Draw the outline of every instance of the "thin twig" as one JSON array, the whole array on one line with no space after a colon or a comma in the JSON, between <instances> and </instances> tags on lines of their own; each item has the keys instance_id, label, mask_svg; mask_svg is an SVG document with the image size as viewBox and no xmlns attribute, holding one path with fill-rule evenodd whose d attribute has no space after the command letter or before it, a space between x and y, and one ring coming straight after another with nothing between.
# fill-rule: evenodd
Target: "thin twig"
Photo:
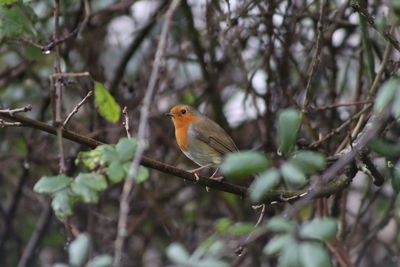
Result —
<instances>
[{"instance_id":1,"label":"thin twig","mask_svg":"<svg viewBox=\"0 0 400 267\"><path fill-rule=\"evenodd\" d=\"M17 266L19 267L23 267L30 266L30 261L38 247L38 245L45 234L52 217L52 208L50 203L47 203L42 212L38 222L36 228L28 242L19 261Z\"/></svg>"},{"instance_id":2,"label":"thin twig","mask_svg":"<svg viewBox=\"0 0 400 267\"><path fill-rule=\"evenodd\" d=\"M311 66L311 70L307 83L305 91L303 106L303 110L306 110L309 104L310 100L310 93L311 87L315 73L318 67L320 60L320 56L322 48L323 35L324 25L324 21L326 5L326 0L321 0L320 3L320 13L318 21L318 33L316 47L315 53L312 60Z\"/></svg>"},{"instance_id":3,"label":"thin twig","mask_svg":"<svg viewBox=\"0 0 400 267\"><path fill-rule=\"evenodd\" d=\"M85 72L71 73L67 73L57 72L52 74L52 77L56 78L65 77L76 77L89 76L89 77L91 76L89 72Z\"/></svg>"},{"instance_id":4,"label":"thin twig","mask_svg":"<svg viewBox=\"0 0 400 267\"><path fill-rule=\"evenodd\" d=\"M54 104L53 109L54 107L53 114L54 114L53 121L54 126L58 127L57 132L57 137L59 152L59 173L66 173L66 165L63 146L62 129L62 85L62 77L58 76L54 78L54 93L53 98ZM60 12L59 7L59 0L54 0L54 28L53 41L56 42L58 41L59 27L59 16ZM59 46L56 46L54 52L55 50L54 57L54 67L55 73L61 73L61 64L60 51Z\"/></svg>"},{"instance_id":5,"label":"thin twig","mask_svg":"<svg viewBox=\"0 0 400 267\"><path fill-rule=\"evenodd\" d=\"M8 122L2 119L0 119L0 127L4 127L15 126L19 127L23 125L19 122Z\"/></svg>"},{"instance_id":6,"label":"thin twig","mask_svg":"<svg viewBox=\"0 0 400 267\"><path fill-rule=\"evenodd\" d=\"M7 113L12 116L16 113L25 112L27 112L32 110L32 106L30 104L26 106L21 108L11 109L7 108L9 109L0 109L0 113Z\"/></svg>"},{"instance_id":7,"label":"thin twig","mask_svg":"<svg viewBox=\"0 0 400 267\"><path fill-rule=\"evenodd\" d=\"M376 26L374 19L368 12L365 8L361 7L358 1L356 0L352 0L351 2L351 6L355 11L359 13L366 18L366 20L370 26L380 34L382 35L385 40L392 44L394 48L400 52L400 44L392 34L389 30L384 32L379 30Z\"/></svg>"},{"instance_id":8,"label":"thin twig","mask_svg":"<svg viewBox=\"0 0 400 267\"><path fill-rule=\"evenodd\" d=\"M79 102L67 117L64 121L63 124L64 129L67 125L69 121L72 117L74 115L78 112L80 107L87 101L87 99L93 95L93 91L91 89L86 96Z\"/></svg>"},{"instance_id":9,"label":"thin twig","mask_svg":"<svg viewBox=\"0 0 400 267\"><path fill-rule=\"evenodd\" d=\"M127 106L124 107L122 112L125 118L123 124L124 127L126 131L128 139L129 138L131 138L130 130L131 131L129 122L129 118Z\"/></svg>"},{"instance_id":10,"label":"thin twig","mask_svg":"<svg viewBox=\"0 0 400 267\"><path fill-rule=\"evenodd\" d=\"M181 0L174 0L167 11L158 46L156 53L153 67L141 110L138 134L137 137L138 141L138 145L135 157L134 158L129 169L128 175L125 181L120 202L120 209L118 223L118 234L115 243L114 266L118 267L122 265L122 258L124 243L127 232L127 225L129 209L129 198L134 184L134 180L138 171L143 154L146 147L145 142L145 137L148 121L150 104L152 99L158 77L159 71L164 54L168 34L174 12Z\"/></svg>"},{"instance_id":11,"label":"thin twig","mask_svg":"<svg viewBox=\"0 0 400 267\"><path fill-rule=\"evenodd\" d=\"M357 101L349 103L335 104L323 106L313 107L309 107L309 110L313 111L317 111L329 109L332 109L340 107L344 107L357 105L361 105L368 104L374 102L371 100L365 100L363 101Z\"/></svg>"}]
</instances>

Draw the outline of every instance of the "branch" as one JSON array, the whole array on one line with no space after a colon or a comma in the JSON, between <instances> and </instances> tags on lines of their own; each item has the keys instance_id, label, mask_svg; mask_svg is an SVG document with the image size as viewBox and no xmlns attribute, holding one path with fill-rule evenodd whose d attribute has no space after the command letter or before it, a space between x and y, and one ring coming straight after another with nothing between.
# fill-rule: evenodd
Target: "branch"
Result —
<instances>
[{"instance_id":1,"label":"branch","mask_svg":"<svg viewBox=\"0 0 400 267\"><path fill-rule=\"evenodd\" d=\"M16 113L25 112L27 112L32 110L32 106L31 105L27 105L27 106L21 108L11 109L7 108L9 109L0 109L0 113L7 113L11 116L12 116Z\"/></svg>"},{"instance_id":2,"label":"branch","mask_svg":"<svg viewBox=\"0 0 400 267\"><path fill-rule=\"evenodd\" d=\"M149 34L156 24L157 18L162 10L164 9L168 1L163 1L152 16L144 27L137 33L136 37L129 46L122 56L119 62L115 71L114 72L115 74L111 82L109 87L110 93L115 92L124 74L127 65L132 57L138 49L145 39L148 34Z\"/></svg>"},{"instance_id":3,"label":"branch","mask_svg":"<svg viewBox=\"0 0 400 267\"><path fill-rule=\"evenodd\" d=\"M64 122L63 125L64 129L65 128L69 121L72 117L72 116L78 112L80 107L87 101L87 99L93 95L93 91L91 89L88 93L77 105L67 117Z\"/></svg>"},{"instance_id":4,"label":"branch","mask_svg":"<svg viewBox=\"0 0 400 267\"><path fill-rule=\"evenodd\" d=\"M118 221L117 237L115 243L114 266L118 267L122 265L122 257L124 244L127 233L128 214L130 209L129 205L129 201L134 184L135 179L137 175L143 154L146 149L146 130L148 127L149 110L151 105L151 101L154 93L162 61L164 58L165 49L167 44L167 38L173 15L181 0L173 0L168 9L163 27L161 32L160 39L156 52L152 70L144 98L140 114L139 128L137 136L138 144L134 159L130 165L127 177L124 184L120 201L120 207Z\"/></svg>"},{"instance_id":5,"label":"branch","mask_svg":"<svg viewBox=\"0 0 400 267\"><path fill-rule=\"evenodd\" d=\"M42 212L38 221L37 226L30 239L24 250L22 255L19 261L17 266L19 267L23 267L30 266L29 264L31 259L33 255L37 249L38 245L42 239L48 228L49 227L47 227L51 220L52 216L52 208L50 203L47 203Z\"/></svg>"},{"instance_id":6,"label":"branch","mask_svg":"<svg viewBox=\"0 0 400 267\"><path fill-rule=\"evenodd\" d=\"M234 194L240 197L245 198L247 195L247 187L237 185L222 181L213 180L203 176L197 176L200 178L197 180L194 174L165 163L143 156L142 156L140 164L146 167L183 179L205 187L211 188L215 190ZM270 192L263 202L268 204L269 203L293 202L299 199L306 194L312 192L305 190L293 191L275 190ZM313 198L327 197L340 191L348 186L352 179L345 176L340 176L340 177L321 188L313 194ZM56 136L57 128L48 124L19 115L15 115L12 117L7 114L0 114L0 117L4 117L22 123L24 126L40 130L52 134ZM74 142L87 146L91 148L95 148L100 145L104 145L105 143L99 141L85 136L83 136L71 131L63 129L62 132L63 137Z\"/></svg>"},{"instance_id":7,"label":"branch","mask_svg":"<svg viewBox=\"0 0 400 267\"><path fill-rule=\"evenodd\" d=\"M393 45L394 48L400 52L400 44L390 32L391 31L386 31L384 32L377 29L374 19L368 12L365 8L361 7L358 1L356 0L352 0L351 2L351 6L354 10L366 18L367 23L376 31L383 36L384 39Z\"/></svg>"}]
</instances>

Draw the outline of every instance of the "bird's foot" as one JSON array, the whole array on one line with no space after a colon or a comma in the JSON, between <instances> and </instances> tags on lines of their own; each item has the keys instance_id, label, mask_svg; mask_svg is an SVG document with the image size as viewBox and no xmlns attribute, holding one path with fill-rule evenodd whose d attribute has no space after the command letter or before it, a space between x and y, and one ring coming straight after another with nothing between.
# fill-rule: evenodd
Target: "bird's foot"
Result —
<instances>
[{"instance_id":1,"label":"bird's foot","mask_svg":"<svg viewBox=\"0 0 400 267\"><path fill-rule=\"evenodd\" d=\"M216 169L214 172L209 178L210 179L218 181L222 182L221 181L225 178L222 176L216 176L217 172L218 174L219 169Z\"/></svg>"},{"instance_id":2,"label":"bird's foot","mask_svg":"<svg viewBox=\"0 0 400 267\"><path fill-rule=\"evenodd\" d=\"M191 170L187 170L187 172L193 173L193 174L201 170L209 167L211 165L206 165L202 166L198 167L200 168L196 168Z\"/></svg>"}]
</instances>

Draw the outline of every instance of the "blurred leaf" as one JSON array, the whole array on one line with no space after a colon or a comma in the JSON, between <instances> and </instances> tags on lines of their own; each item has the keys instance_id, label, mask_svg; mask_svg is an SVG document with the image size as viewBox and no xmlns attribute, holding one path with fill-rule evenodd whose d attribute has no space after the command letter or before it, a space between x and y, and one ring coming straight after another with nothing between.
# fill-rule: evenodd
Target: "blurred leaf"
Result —
<instances>
[{"instance_id":1,"label":"blurred leaf","mask_svg":"<svg viewBox=\"0 0 400 267\"><path fill-rule=\"evenodd\" d=\"M251 201L256 202L258 202L262 200L268 193L270 191L277 185L279 184L280 178L280 174L278 170L274 169L271 169L267 171L260 174L252 183L249 190L250 190L250 197Z\"/></svg>"},{"instance_id":2,"label":"blurred leaf","mask_svg":"<svg viewBox=\"0 0 400 267\"><path fill-rule=\"evenodd\" d=\"M121 109L119 105L118 105L113 97L104 86L104 85L98 82L95 82L95 105L97 108L101 116L107 120L113 123L117 122L120 118L121 113Z\"/></svg>"},{"instance_id":3,"label":"blurred leaf","mask_svg":"<svg viewBox=\"0 0 400 267\"><path fill-rule=\"evenodd\" d=\"M393 144L386 141L382 139L378 139L371 141L368 145L369 148L376 153L389 158L397 157L400 153L400 144Z\"/></svg>"},{"instance_id":4,"label":"blurred leaf","mask_svg":"<svg viewBox=\"0 0 400 267\"><path fill-rule=\"evenodd\" d=\"M384 107L385 108L392 102L396 92L400 84L398 79L396 79L392 78L384 83L381 87L375 101L374 110L375 113L379 113L383 111Z\"/></svg>"},{"instance_id":5,"label":"blurred leaf","mask_svg":"<svg viewBox=\"0 0 400 267\"><path fill-rule=\"evenodd\" d=\"M187 251L186 251L184 247L177 243L172 243L172 244L168 246L166 252L169 259L173 262L177 264L187 264L189 260L189 255Z\"/></svg>"},{"instance_id":6,"label":"blurred leaf","mask_svg":"<svg viewBox=\"0 0 400 267\"><path fill-rule=\"evenodd\" d=\"M304 173L295 165L289 162L287 162L281 166L281 172L284 179L286 183L293 187L298 188L302 187L303 186L307 183L307 180Z\"/></svg>"},{"instance_id":7,"label":"blurred leaf","mask_svg":"<svg viewBox=\"0 0 400 267\"><path fill-rule=\"evenodd\" d=\"M100 174L96 173L81 173L75 178L74 183L75 183L79 185L87 187L95 191L102 191L106 189L107 189L107 182L104 176Z\"/></svg>"},{"instance_id":8,"label":"blurred leaf","mask_svg":"<svg viewBox=\"0 0 400 267\"><path fill-rule=\"evenodd\" d=\"M391 2L393 10L397 17L400 18L400 0L392 0Z\"/></svg>"},{"instance_id":9,"label":"blurred leaf","mask_svg":"<svg viewBox=\"0 0 400 267\"><path fill-rule=\"evenodd\" d=\"M15 4L10 7L6 7L2 6L0 8L0 39L7 37L18 38L23 36L24 33L30 36L35 36L36 32L34 28L32 23L27 15L29 12L25 11L26 7L22 4Z\"/></svg>"},{"instance_id":10,"label":"blurred leaf","mask_svg":"<svg viewBox=\"0 0 400 267\"><path fill-rule=\"evenodd\" d=\"M188 266L205 267L226 267L230 266L226 263L222 261L214 259L205 259L198 262L197 261L195 265L188 265Z\"/></svg>"},{"instance_id":11,"label":"blurred leaf","mask_svg":"<svg viewBox=\"0 0 400 267\"><path fill-rule=\"evenodd\" d=\"M308 151L299 151L292 157L291 162L297 167L305 173L307 174L309 173L313 173L324 168L326 165L326 160L324 155L320 153Z\"/></svg>"},{"instance_id":12,"label":"blurred leaf","mask_svg":"<svg viewBox=\"0 0 400 267\"><path fill-rule=\"evenodd\" d=\"M250 234L251 232L255 230L255 225L252 223L239 222L231 226L228 231L231 234L237 236L241 236Z\"/></svg>"},{"instance_id":13,"label":"blurred leaf","mask_svg":"<svg viewBox=\"0 0 400 267\"><path fill-rule=\"evenodd\" d=\"M299 131L301 122L301 114L297 110L291 109L286 109L279 114L278 122L277 137L277 142L279 145L279 151L285 155L287 155L293 148L295 144L298 131Z\"/></svg>"},{"instance_id":14,"label":"blurred leaf","mask_svg":"<svg viewBox=\"0 0 400 267\"><path fill-rule=\"evenodd\" d=\"M73 214L72 209L72 205L70 195L71 192L69 188L56 192L53 196L53 198L51 204L54 211L56 215L59 219L64 219L64 218Z\"/></svg>"},{"instance_id":15,"label":"blurred leaf","mask_svg":"<svg viewBox=\"0 0 400 267\"><path fill-rule=\"evenodd\" d=\"M328 267L332 266L331 263L329 255L325 249L320 243L314 242L304 242L300 244L300 253L301 255L300 260L303 266L310 267Z\"/></svg>"},{"instance_id":16,"label":"blurred leaf","mask_svg":"<svg viewBox=\"0 0 400 267\"><path fill-rule=\"evenodd\" d=\"M294 231L296 227L294 223L288 220L281 217L272 217L268 222L266 226L267 230L275 232L286 232L290 233Z\"/></svg>"},{"instance_id":17,"label":"blurred leaf","mask_svg":"<svg viewBox=\"0 0 400 267\"><path fill-rule=\"evenodd\" d=\"M126 176L126 173L122 165L118 162L112 162L110 166L107 168L106 173L109 178L113 183L117 183L122 181Z\"/></svg>"},{"instance_id":18,"label":"blurred leaf","mask_svg":"<svg viewBox=\"0 0 400 267\"><path fill-rule=\"evenodd\" d=\"M116 149L114 145L101 145L103 146L99 146L98 149L102 154L100 159L108 165L110 165L115 162L120 162L121 160L120 156Z\"/></svg>"},{"instance_id":19,"label":"blurred leaf","mask_svg":"<svg viewBox=\"0 0 400 267\"><path fill-rule=\"evenodd\" d=\"M399 193L400 191L400 162L398 163L397 163L395 167L394 167L392 180L392 184L393 190L397 193Z\"/></svg>"},{"instance_id":20,"label":"blurred leaf","mask_svg":"<svg viewBox=\"0 0 400 267\"><path fill-rule=\"evenodd\" d=\"M70 265L63 263L56 263L51 267L72 267Z\"/></svg>"},{"instance_id":21,"label":"blurred leaf","mask_svg":"<svg viewBox=\"0 0 400 267\"><path fill-rule=\"evenodd\" d=\"M327 241L332 239L336 236L338 225L337 227L337 222L335 219L331 218L319 218L311 221L303 225L300 230L301 235L305 238L312 238L317 239L323 241Z\"/></svg>"},{"instance_id":22,"label":"blurred leaf","mask_svg":"<svg viewBox=\"0 0 400 267\"><path fill-rule=\"evenodd\" d=\"M221 171L226 175L233 178L242 177L247 177L264 171L268 168L269 164L267 158L262 153L251 151L246 151L242 152L232 153L227 154L223 163L221 167Z\"/></svg>"},{"instance_id":23,"label":"blurred leaf","mask_svg":"<svg viewBox=\"0 0 400 267\"><path fill-rule=\"evenodd\" d=\"M215 226L216 231L221 233L227 231L232 224L232 221L228 218L224 218L219 220L218 220Z\"/></svg>"},{"instance_id":24,"label":"blurred leaf","mask_svg":"<svg viewBox=\"0 0 400 267\"><path fill-rule=\"evenodd\" d=\"M35 185L33 189L35 192L40 193L49 194L54 193L69 186L72 183L73 179L65 175L60 175L56 176L44 176L40 178L40 179Z\"/></svg>"},{"instance_id":25,"label":"blurred leaf","mask_svg":"<svg viewBox=\"0 0 400 267\"><path fill-rule=\"evenodd\" d=\"M297 242L293 241L285 246L279 258L279 262L278 266L281 267L299 267L300 257L301 259L299 248L300 248Z\"/></svg>"},{"instance_id":26,"label":"blurred leaf","mask_svg":"<svg viewBox=\"0 0 400 267\"><path fill-rule=\"evenodd\" d=\"M394 101L392 107L392 112L393 116L397 119L399 119L400 115L400 91L398 88L397 90Z\"/></svg>"},{"instance_id":27,"label":"blurred leaf","mask_svg":"<svg viewBox=\"0 0 400 267\"><path fill-rule=\"evenodd\" d=\"M87 258L89 250L90 242L89 236L85 233L83 233L78 236L69 246L68 253L69 251L69 258L70 264L74 265L75 266L80 266L84 263Z\"/></svg>"},{"instance_id":28,"label":"blurred leaf","mask_svg":"<svg viewBox=\"0 0 400 267\"><path fill-rule=\"evenodd\" d=\"M279 235L270 240L266 246L264 247L263 251L266 255L271 256L276 255L285 247L289 244L293 242L295 242L294 241L291 235L287 234L283 234L285 235Z\"/></svg>"},{"instance_id":29,"label":"blurred leaf","mask_svg":"<svg viewBox=\"0 0 400 267\"><path fill-rule=\"evenodd\" d=\"M107 255L100 255L95 257L86 264L86 267L111 267L113 262L113 258L111 256Z\"/></svg>"},{"instance_id":30,"label":"blurred leaf","mask_svg":"<svg viewBox=\"0 0 400 267\"><path fill-rule=\"evenodd\" d=\"M138 173L134 180L136 184L139 184L145 181L149 178L149 170L146 168L142 166L139 166Z\"/></svg>"},{"instance_id":31,"label":"blurred leaf","mask_svg":"<svg viewBox=\"0 0 400 267\"><path fill-rule=\"evenodd\" d=\"M74 181L71 185L72 192L78 196L82 199L84 203L97 203L99 198L97 192L88 187L83 184Z\"/></svg>"},{"instance_id":32,"label":"blurred leaf","mask_svg":"<svg viewBox=\"0 0 400 267\"><path fill-rule=\"evenodd\" d=\"M136 151L137 145L137 140L132 138L123 138L121 139L120 139L116 146L116 150L118 153L121 160L122 161L127 161L132 159Z\"/></svg>"},{"instance_id":33,"label":"blurred leaf","mask_svg":"<svg viewBox=\"0 0 400 267\"><path fill-rule=\"evenodd\" d=\"M18 0L0 0L0 6L11 4L18 2Z\"/></svg>"},{"instance_id":34,"label":"blurred leaf","mask_svg":"<svg viewBox=\"0 0 400 267\"><path fill-rule=\"evenodd\" d=\"M81 163L89 170L93 170L97 168L102 164L101 160L102 152L98 149L96 148L95 150L87 151L83 151L78 154L76 161L77 164Z\"/></svg>"}]
</instances>

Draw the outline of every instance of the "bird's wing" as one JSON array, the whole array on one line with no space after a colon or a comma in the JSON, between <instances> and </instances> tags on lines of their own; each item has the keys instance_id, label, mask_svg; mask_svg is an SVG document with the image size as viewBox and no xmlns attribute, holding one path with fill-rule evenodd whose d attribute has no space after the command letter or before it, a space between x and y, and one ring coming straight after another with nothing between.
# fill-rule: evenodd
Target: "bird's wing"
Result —
<instances>
[{"instance_id":1,"label":"bird's wing","mask_svg":"<svg viewBox=\"0 0 400 267\"><path fill-rule=\"evenodd\" d=\"M217 124L213 121L205 117L202 118L202 119L194 123L193 124L193 130L197 138L211 146L215 150L222 154L239 151L234 142L226 132Z\"/></svg>"}]
</instances>

